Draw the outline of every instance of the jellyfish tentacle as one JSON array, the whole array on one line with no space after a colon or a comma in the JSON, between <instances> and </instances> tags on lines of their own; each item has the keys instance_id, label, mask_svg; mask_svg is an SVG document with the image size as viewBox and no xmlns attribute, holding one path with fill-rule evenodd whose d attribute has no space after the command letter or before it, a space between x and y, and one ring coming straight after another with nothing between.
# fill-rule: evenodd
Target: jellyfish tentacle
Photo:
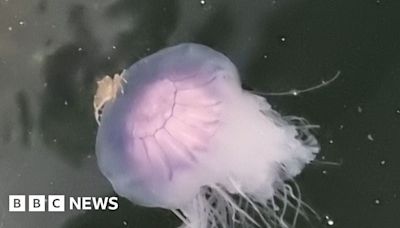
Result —
<instances>
[{"instance_id":1,"label":"jellyfish tentacle","mask_svg":"<svg viewBox=\"0 0 400 228\"><path fill-rule=\"evenodd\" d=\"M248 213L239 207L238 206L234 201L229 195L228 193L227 193L222 189L218 186L217 185L213 185L212 188L216 190L229 204L230 205L231 205L233 209L238 211L239 212L243 215L255 225L258 227L261 227L259 223L254 220Z\"/></svg>"},{"instance_id":2,"label":"jellyfish tentacle","mask_svg":"<svg viewBox=\"0 0 400 228\"><path fill-rule=\"evenodd\" d=\"M191 223L180 213L179 209L171 209L171 210L184 224L188 227L193 227L189 224Z\"/></svg>"},{"instance_id":3,"label":"jellyfish tentacle","mask_svg":"<svg viewBox=\"0 0 400 228\"><path fill-rule=\"evenodd\" d=\"M288 201L286 189L285 187L282 189L284 198L283 199L283 207L279 217L279 224L285 228L287 228L286 221L285 223L284 217L286 213L287 205Z\"/></svg>"},{"instance_id":4,"label":"jellyfish tentacle","mask_svg":"<svg viewBox=\"0 0 400 228\"><path fill-rule=\"evenodd\" d=\"M333 82L340 76L341 72L339 69L336 74L330 79L327 81L323 81L319 84L303 89L293 89L289 91L281 92L269 92L267 93L259 91L252 91L252 93L262 96L285 96L289 95L296 96L300 94L316 90L324 87L327 86Z\"/></svg>"},{"instance_id":5,"label":"jellyfish tentacle","mask_svg":"<svg viewBox=\"0 0 400 228\"><path fill-rule=\"evenodd\" d=\"M292 226L295 227L301 208L301 194L299 191L297 198L293 191L293 188L288 184L286 184L285 187L286 188L288 189L290 197L293 199L295 199L297 206L296 204L295 213L292 223Z\"/></svg>"},{"instance_id":6,"label":"jellyfish tentacle","mask_svg":"<svg viewBox=\"0 0 400 228\"><path fill-rule=\"evenodd\" d=\"M290 178L291 182L291 184L292 182L296 189L296 193L297 191L299 196L298 199L299 199L298 201L302 206L303 207L310 211L318 220L322 220L321 219L319 215L311 206L304 202L301 198L301 192L300 188L297 183L292 177L291 180ZM305 212L303 213L306 215L308 215Z\"/></svg>"},{"instance_id":7,"label":"jellyfish tentacle","mask_svg":"<svg viewBox=\"0 0 400 228\"><path fill-rule=\"evenodd\" d=\"M343 165L343 160L338 161L340 162L328 161L324 161L316 159L311 162L312 164L321 165L339 166Z\"/></svg>"},{"instance_id":8,"label":"jellyfish tentacle","mask_svg":"<svg viewBox=\"0 0 400 228\"><path fill-rule=\"evenodd\" d=\"M230 177L229 176L229 180L232 185L240 196L244 198L252 207L256 212L265 225L269 226L269 224L268 223L259 209L254 203L241 189L238 183L235 181Z\"/></svg>"}]
</instances>

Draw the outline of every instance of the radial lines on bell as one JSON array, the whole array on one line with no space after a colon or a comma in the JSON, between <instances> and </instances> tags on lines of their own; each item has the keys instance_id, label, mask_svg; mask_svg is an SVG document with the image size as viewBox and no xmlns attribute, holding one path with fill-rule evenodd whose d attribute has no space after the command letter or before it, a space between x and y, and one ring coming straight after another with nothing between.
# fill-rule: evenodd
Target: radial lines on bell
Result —
<instances>
[{"instance_id":1,"label":"radial lines on bell","mask_svg":"<svg viewBox=\"0 0 400 228\"><path fill-rule=\"evenodd\" d=\"M144 152L148 163L152 166L156 166L163 165L167 171L169 180L173 179L174 170L178 167L196 163L197 159L196 153L207 151L207 147L210 139L214 134L217 128L219 121L219 110L222 103L209 96L204 88L211 84L217 78L215 76L205 82L189 88L183 84L185 80L175 81L168 79L163 79L170 81L174 87L173 104L169 113L161 127L157 128L153 134L149 134L141 137L134 136L136 141L142 143ZM187 95L183 93L188 93L192 96L187 99L177 99L178 95L181 97ZM174 83L180 83L178 86Z\"/></svg>"}]
</instances>

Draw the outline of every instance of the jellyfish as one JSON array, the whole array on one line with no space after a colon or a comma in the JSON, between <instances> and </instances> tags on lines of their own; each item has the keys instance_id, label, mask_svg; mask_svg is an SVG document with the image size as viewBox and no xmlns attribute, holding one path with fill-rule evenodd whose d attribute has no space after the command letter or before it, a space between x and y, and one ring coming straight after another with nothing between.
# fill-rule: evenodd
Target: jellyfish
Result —
<instances>
[{"instance_id":1,"label":"jellyfish","mask_svg":"<svg viewBox=\"0 0 400 228\"><path fill-rule=\"evenodd\" d=\"M294 116L282 116L271 108L266 99L242 88L238 70L228 57L204 45L191 43L184 43L163 49L140 60L113 78L107 77L100 81L94 104L99 126L96 141L96 153L99 169L109 181L117 194L128 199L135 204L147 207L157 207L172 210L182 221L181 227L187 228L248 227L294 227L298 216L305 215L305 206L294 177L299 174L306 165L314 160L320 148L315 136L309 131L312 126L305 119ZM287 215L289 209L293 209L290 220ZM101 108L101 119L98 114Z\"/></svg>"}]
</instances>

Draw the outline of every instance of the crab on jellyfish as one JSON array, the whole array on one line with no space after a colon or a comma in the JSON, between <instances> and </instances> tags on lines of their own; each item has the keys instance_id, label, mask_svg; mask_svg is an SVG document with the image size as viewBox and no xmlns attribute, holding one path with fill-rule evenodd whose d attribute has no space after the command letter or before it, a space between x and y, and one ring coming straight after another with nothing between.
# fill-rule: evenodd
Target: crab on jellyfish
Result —
<instances>
[{"instance_id":1,"label":"crab on jellyfish","mask_svg":"<svg viewBox=\"0 0 400 228\"><path fill-rule=\"evenodd\" d=\"M311 126L302 117L284 117L272 109L264 97L242 89L239 74L234 64L224 55L206 46L192 43L186 43L163 49L140 60L112 79L108 76L99 82L94 104L96 120L99 124L96 141L96 155L100 170L111 183L116 193L141 206L171 209L182 221L182 227L194 228L241 227L293 227L299 215L307 216L304 209L313 210L300 199L301 194L293 178L301 172L305 165L314 160L320 148L316 138L308 131ZM294 209L290 220L286 215L289 208ZM101 121L98 114L102 110Z\"/></svg>"}]
</instances>

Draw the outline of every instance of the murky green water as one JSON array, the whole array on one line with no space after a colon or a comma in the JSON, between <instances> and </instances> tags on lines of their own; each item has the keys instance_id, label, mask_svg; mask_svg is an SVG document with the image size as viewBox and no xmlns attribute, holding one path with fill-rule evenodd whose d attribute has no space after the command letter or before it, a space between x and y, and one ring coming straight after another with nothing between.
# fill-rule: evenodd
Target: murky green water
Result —
<instances>
[{"instance_id":1,"label":"murky green water","mask_svg":"<svg viewBox=\"0 0 400 228\"><path fill-rule=\"evenodd\" d=\"M319 160L340 162L341 166L321 164L310 165L297 180L301 186L304 199L323 217L320 226L348 228L392 228L400 227L400 7L398 0L337 0L333 1L301 0L183 0L179 1L149 0L0 0L0 228L39 227L136 227L176 227L180 222L168 211L137 207L121 198L119 211L100 211L49 213L8 213L8 195L61 194L68 196L110 196L114 194L110 185L98 170L94 153L96 126L92 111L92 99L95 89L95 81L103 75L120 71L139 59L164 47L184 42L196 42L208 45L230 57L237 66L247 87L268 92L276 92L307 88L330 78L339 70L343 73L335 82L319 90L297 96L268 97L268 101L281 113L303 116L322 127L317 132L322 148Z\"/></svg>"}]
</instances>

